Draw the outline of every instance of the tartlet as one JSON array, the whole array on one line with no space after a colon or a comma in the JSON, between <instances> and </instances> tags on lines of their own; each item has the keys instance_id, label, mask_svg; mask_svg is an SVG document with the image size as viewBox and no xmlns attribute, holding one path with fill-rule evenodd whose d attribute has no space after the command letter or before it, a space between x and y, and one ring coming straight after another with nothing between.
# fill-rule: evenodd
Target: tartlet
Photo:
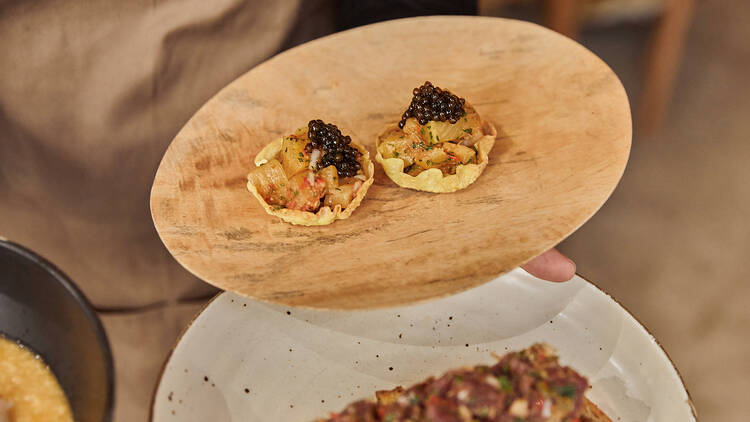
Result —
<instances>
[{"instance_id":1,"label":"tartlet","mask_svg":"<svg viewBox=\"0 0 750 422\"><path fill-rule=\"evenodd\" d=\"M309 226L329 224L338 219L347 219L359 205L373 182L374 166L369 157L367 149L343 135L335 125L325 123L320 120L311 120L306 127L301 127L291 135L272 141L257 154L254 161L256 166L248 175L247 188L258 200L266 212L292 224Z\"/></svg>"},{"instance_id":2,"label":"tartlet","mask_svg":"<svg viewBox=\"0 0 750 422\"><path fill-rule=\"evenodd\" d=\"M469 103L446 90L433 86L429 81L420 87L414 89L411 103L398 124L392 124L380 133L376 142L377 153L375 158L383 167L389 178L400 186L417 190L439 193L451 192L465 188L478 179L488 164L488 155L495 142L497 131L491 123L483 120Z\"/></svg>"}]
</instances>

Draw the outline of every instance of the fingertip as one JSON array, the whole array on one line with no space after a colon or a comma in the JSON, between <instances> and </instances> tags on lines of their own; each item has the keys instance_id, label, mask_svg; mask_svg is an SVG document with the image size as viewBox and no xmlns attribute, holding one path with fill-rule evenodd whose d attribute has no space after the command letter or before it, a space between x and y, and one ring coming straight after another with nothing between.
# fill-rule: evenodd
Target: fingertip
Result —
<instances>
[{"instance_id":1,"label":"fingertip","mask_svg":"<svg viewBox=\"0 0 750 422\"><path fill-rule=\"evenodd\" d=\"M552 249L545 252L521 267L535 277L548 281L555 282L566 282L573 278L576 272L576 264L568 258L555 249Z\"/></svg>"},{"instance_id":2,"label":"fingertip","mask_svg":"<svg viewBox=\"0 0 750 422\"><path fill-rule=\"evenodd\" d=\"M563 272L562 276L563 280L560 281L569 281L575 276L577 268L575 262L570 259L566 257L567 265Z\"/></svg>"}]
</instances>

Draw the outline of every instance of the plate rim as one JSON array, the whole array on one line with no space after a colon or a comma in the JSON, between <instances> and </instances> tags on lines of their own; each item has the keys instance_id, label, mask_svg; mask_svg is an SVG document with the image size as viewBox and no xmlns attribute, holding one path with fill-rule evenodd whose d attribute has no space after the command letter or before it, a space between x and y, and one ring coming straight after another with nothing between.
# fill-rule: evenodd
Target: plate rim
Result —
<instances>
[{"instance_id":1,"label":"plate rim","mask_svg":"<svg viewBox=\"0 0 750 422\"><path fill-rule=\"evenodd\" d=\"M574 277L577 276L611 300L623 310L625 314L632 318L636 323L653 341L659 350L666 358L670 366L676 374L681 386L687 397L686 403L690 409L692 415L695 421L699 421L697 413L692 397L679 369L675 364L671 357L661 343L651 332L646 325L631 312L628 308L598 285L577 271ZM184 336L192 327L197 318L203 314L219 297L225 294L233 294L243 296L236 293L227 291L221 291L208 300L193 316L187 325L183 329L170 349L162 364L153 388L149 408L148 422L155 422L154 415L157 395L163 379L166 368L174 354L176 348L182 340ZM252 298L247 298L262 303L268 303ZM501 275L492 280L495 280L503 275Z\"/></svg>"}]
</instances>

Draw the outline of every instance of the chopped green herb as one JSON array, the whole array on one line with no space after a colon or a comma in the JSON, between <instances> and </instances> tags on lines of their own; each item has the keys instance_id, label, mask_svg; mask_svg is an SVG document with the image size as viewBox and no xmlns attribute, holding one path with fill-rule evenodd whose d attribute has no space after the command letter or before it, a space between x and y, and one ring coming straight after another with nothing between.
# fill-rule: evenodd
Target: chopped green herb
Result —
<instances>
[{"instance_id":1,"label":"chopped green herb","mask_svg":"<svg viewBox=\"0 0 750 422\"><path fill-rule=\"evenodd\" d=\"M398 153L400 152L394 151L394 157L398 158L400 154Z\"/></svg>"},{"instance_id":2,"label":"chopped green herb","mask_svg":"<svg viewBox=\"0 0 750 422\"><path fill-rule=\"evenodd\" d=\"M430 132L430 141L433 141L433 134L434 133Z\"/></svg>"},{"instance_id":3,"label":"chopped green herb","mask_svg":"<svg viewBox=\"0 0 750 422\"><path fill-rule=\"evenodd\" d=\"M464 129L464 132L471 134L473 130L471 129L473 128L466 128L468 129Z\"/></svg>"},{"instance_id":4,"label":"chopped green herb","mask_svg":"<svg viewBox=\"0 0 750 422\"><path fill-rule=\"evenodd\" d=\"M572 398L574 397L576 393L576 388L572 385L568 384L557 388L558 393L563 397Z\"/></svg>"},{"instance_id":5,"label":"chopped green herb","mask_svg":"<svg viewBox=\"0 0 750 422\"><path fill-rule=\"evenodd\" d=\"M280 183L280 186L283 187L286 185L284 183Z\"/></svg>"},{"instance_id":6,"label":"chopped green herb","mask_svg":"<svg viewBox=\"0 0 750 422\"><path fill-rule=\"evenodd\" d=\"M299 162L303 162L303 159L301 158L297 158Z\"/></svg>"},{"instance_id":7,"label":"chopped green herb","mask_svg":"<svg viewBox=\"0 0 750 422\"><path fill-rule=\"evenodd\" d=\"M500 384L502 392L511 393L513 392L513 386L507 376L503 375L497 377L498 380Z\"/></svg>"},{"instance_id":8,"label":"chopped green herb","mask_svg":"<svg viewBox=\"0 0 750 422\"><path fill-rule=\"evenodd\" d=\"M467 160L466 164L468 164L472 162L473 161L473 157L471 157Z\"/></svg>"},{"instance_id":9,"label":"chopped green herb","mask_svg":"<svg viewBox=\"0 0 750 422\"><path fill-rule=\"evenodd\" d=\"M454 378L455 381L462 382L463 380L463 376L461 375L456 375Z\"/></svg>"},{"instance_id":10,"label":"chopped green herb","mask_svg":"<svg viewBox=\"0 0 750 422\"><path fill-rule=\"evenodd\" d=\"M426 161L427 165L432 165L432 161L430 160L428 160Z\"/></svg>"},{"instance_id":11,"label":"chopped green herb","mask_svg":"<svg viewBox=\"0 0 750 422\"><path fill-rule=\"evenodd\" d=\"M438 142L440 142L439 135L436 135L436 138Z\"/></svg>"},{"instance_id":12,"label":"chopped green herb","mask_svg":"<svg viewBox=\"0 0 750 422\"><path fill-rule=\"evenodd\" d=\"M279 210L283 208L284 207L280 205L276 205L272 208L274 208L274 210Z\"/></svg>"},{"instance_id":13,"label":"chopped green herb","mask_svg":"<svg viewBox=\"0 0 750 422\"><path fill-rule=\"evenodd\" d=\"M304 154L301 152L298 153L300 157L304 157Z\"/></svg>"}]
</instances>

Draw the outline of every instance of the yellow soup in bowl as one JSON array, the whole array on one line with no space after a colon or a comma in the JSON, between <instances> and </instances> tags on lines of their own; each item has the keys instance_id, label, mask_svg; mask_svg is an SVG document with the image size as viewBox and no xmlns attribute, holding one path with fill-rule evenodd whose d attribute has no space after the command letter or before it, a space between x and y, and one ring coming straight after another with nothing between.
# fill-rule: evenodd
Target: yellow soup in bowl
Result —
<instances>
[{"instance_id":1,"label":"yellow soup in bowl","mask_svg":"<svg viewBox=\"0 0 750 422\"><path fill-rule=\"evenodd\" d=\"M72 412L66 397L54 374L40 357L22 345L0 336L0 422L73 422Z\"/></svg>"}]
</instances>

